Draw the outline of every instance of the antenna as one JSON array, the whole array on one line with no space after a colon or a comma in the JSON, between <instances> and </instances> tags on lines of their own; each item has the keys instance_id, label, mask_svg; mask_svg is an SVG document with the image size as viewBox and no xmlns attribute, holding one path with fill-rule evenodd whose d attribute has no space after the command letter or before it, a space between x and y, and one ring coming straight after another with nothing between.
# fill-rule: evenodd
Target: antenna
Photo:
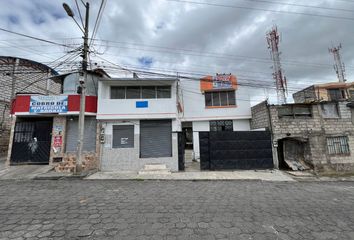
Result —
<instances>
[{"instance_id":1,"label":"antenna","mask_svg":"<svg viewBox=\"0 0 354 240\"><path fill-rule=\"evenodd\" d=\"M276 26L274 26L271 31L268 32L266 37L268 45L268 47L270 50L271 59L273 60L273 77L275 81L277 94L278 102L278 104L285 104L286 102L287 88L287 83L286 78L283 73L280 60L280 53L279 48L280 36L279 34Z\"/></svg>"},{"instance_id":2,"label":"antenna","mask_svg":"<svg viewBox=\"0 0 354 240\"><path fill-rule=\"evenodd\" d=\"M346 82L345 66L341 59L340 49L342 49L342 45L340 43L339 46L335 47L329 48L329 52L333 54L335 63L334 65L334 69L336 72L339 82Z\"/></svg>"}]
</instances>

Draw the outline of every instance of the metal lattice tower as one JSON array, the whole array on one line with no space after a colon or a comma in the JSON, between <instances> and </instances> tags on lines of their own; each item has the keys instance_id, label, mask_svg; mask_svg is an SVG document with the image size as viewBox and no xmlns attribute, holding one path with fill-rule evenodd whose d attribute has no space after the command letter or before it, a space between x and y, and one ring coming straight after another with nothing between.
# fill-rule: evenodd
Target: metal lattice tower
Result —
<instances>
[{"instance_id":1,"label":"metal lattice tower","mask_svg":"<svg viewBox=\"0 0 354 240\"><path fill-rule=\"evenodd\" d=\"M280 37L278 33L277 27L273 27L273 29L267 33L267 37L268 47L270 49L271 57L272 61L273 59L273 77L275 81L276 87L277 92L278 104L286 104L287 86L286 77L284 76L280 60L280 54L279 47Z\"/></svg>"},{"instance_id":2,"label":"metal lattice tower","mask_svg":"<svg viewBox=\"0 0 354 240\"><path fill-rule=\"evenodd\" d=\"M340 48L341 50L342 46L341 44L337 47L333 47L329 49L329 52L333 54L335 62L334 67L334 69L336 72L339 82L345 82L346 80L345 70L345 66L341 59Z\"/></svg>"}]
</instances>

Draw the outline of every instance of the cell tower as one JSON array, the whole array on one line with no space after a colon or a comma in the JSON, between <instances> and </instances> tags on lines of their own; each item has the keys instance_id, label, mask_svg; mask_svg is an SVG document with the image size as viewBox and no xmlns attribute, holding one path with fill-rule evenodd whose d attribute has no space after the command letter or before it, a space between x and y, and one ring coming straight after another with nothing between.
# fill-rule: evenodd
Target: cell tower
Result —
<instances>
[{"instance_id":1,"label":"cell tower","mask_svg":"<svg viewBox=\"0 0 354 240\"><path fill-rule=\"evenodd\" d=\"M271 57L272 61L273 59L273 78L275 79L276 87L277 92L278 104L286 104L287 86L286 77L284 76L280 61L280 54L279 47L280 37L276 26L271 29L272 30L267 33L267 37L268 47L270 49Z\"/></svg>"},{"instance_id":2,"label":"cell tower","mask_svg":"<svg viewBox=\"0 0 354 240\"><path fill-rule=\"evenodd\" d=\"M333 54L335 62L334 67L334 69L336 72L339 82L344 82L346 81L345 70L345 66L341 59L340 48L341 50L342 46L341 44L337 47L333 47L329 49L329 52Z\"/></svg>"}]
</instances>

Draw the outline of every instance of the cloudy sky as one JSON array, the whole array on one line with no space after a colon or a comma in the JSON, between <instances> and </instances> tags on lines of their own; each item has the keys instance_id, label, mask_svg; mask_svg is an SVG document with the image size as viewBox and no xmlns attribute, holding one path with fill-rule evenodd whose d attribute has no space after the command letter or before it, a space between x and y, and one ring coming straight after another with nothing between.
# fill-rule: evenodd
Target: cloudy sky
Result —
<instances>
[{"instance_id":1,"label":"cloudy sky","mask_svg":"<svg viewBox=\"0 0 354 240\"><path fill-rule=\"evenodd\" d=\"M272 78L272 64L265 34L276 24L282 38L280 43L282 66L288 81L289 97L294 92L314 83L338 81L333 68L333 58L328 51L329 47L342 44L342 58L346 66L347 78L350 82L354 74L354 27L354 1L347 0L206 0L176 1L162 0L106 0L95 38L91 45L91 65L104 68L115 77L122 74L121 67L143 71L199 77L203 75L219 73L233 73L238 77L240 84L251 85L250 90L253 104L267 97L274 98L274 82ZM22 57L47 64L62 72L77 68L80 58L73 49L80 46L82 33L72 19L65 14L61 1L25 0L1 1L0 13L0 28L53 41L68 46L66 47L37 41L2 31L0 35L0 47L1 55ZM101 0L90 0L90 37L92 33L100 6ZM80 23L80 18L74 0L66 0L74 11L76 20ZM84 9L80 0L77 0L83 15Z\"/></svg>"}]
</instances>

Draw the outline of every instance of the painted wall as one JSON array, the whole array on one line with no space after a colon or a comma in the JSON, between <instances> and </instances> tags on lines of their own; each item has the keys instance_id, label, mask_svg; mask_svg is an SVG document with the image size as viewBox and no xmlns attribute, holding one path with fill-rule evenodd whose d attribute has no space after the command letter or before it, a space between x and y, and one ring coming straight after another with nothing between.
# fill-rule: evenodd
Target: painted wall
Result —
<instances>
[{"instance_id":1,"label":"painted wall","mask_svg":"<svg viewBox=\"0 0 354 240\"><path fill-rule=\"evenodd\" d=\"M172 121L172 157L154 158L139 158L140 150L140 120L129 120L127 121L110 121L102 122L102 126L105 130L105 143L101 145L102 149L101 160L101 164L100 169L103 171L138 171L143 169L145 164L165 164L172 171L178 171L178 148L177 133L175 132L177 125L176 121ZM134 148L112 148L113 135L113 125L134 125Z\"/></svg>"},{"instance_id":2,"label":"painted wall","mask_svg":"<svg viewBox=\"0 0 354 240\"><path fill-rule=\"evenodd\" d=\"M108 120L121 119L169 119L177 117L176 86L176 82L172 82L171 94L171 98L167 99L110 99L110 86L124 86L124 81L113 81L111 82L99 82L99 89L98 110L97 119L104 119ZM141 86L150 86L163 85L157 81L144 81L144 83L137 81L136 85ZM136 101L148 101L148 108L136 108Z\"/></svg>"},{"instance_id":3,"label":"painted wall","mask_svg":"<svg viewBox=\"0 0 354 240\"><path fill-rule=\"evenodd\" d=\"M200 83L198 80L180 79L180 86L181 98L183 101L183 105L184 111L181 115L182 121L199 121L203 120L216 119L251 119L251 109L249 91L246 87L238 86L238 89L236 91L236 107L224 108L215 108L211 109L205 107L205 97L200 88Z\"/></svg>"}]
</instances>

